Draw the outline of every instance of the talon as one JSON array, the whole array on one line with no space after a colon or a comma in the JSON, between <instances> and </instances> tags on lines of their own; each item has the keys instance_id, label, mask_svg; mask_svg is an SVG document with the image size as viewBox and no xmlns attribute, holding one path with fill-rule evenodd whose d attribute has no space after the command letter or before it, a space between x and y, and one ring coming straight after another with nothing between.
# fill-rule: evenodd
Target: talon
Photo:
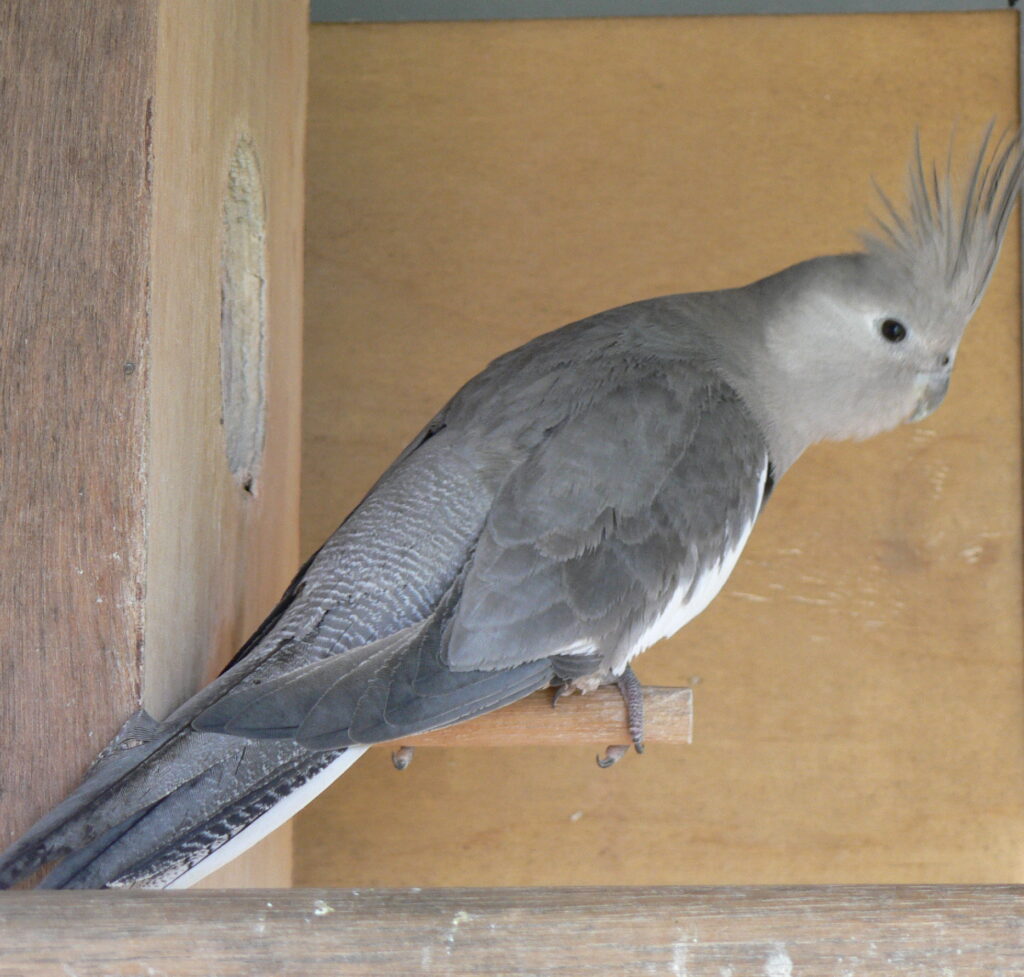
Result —
<instances>
[{"instance_id":1,"label":"talon","mask_svg":"<svg viewBox=\"0 0 1024 977\"><path fill-rule=\"evenodd\" d=\"M614 745L607 747L604 757L598 756L596 759L597 764L601 769L606 769L617 763L628 751L630 747L627 745Z\"/></svg>"},{"instance_id":2,"label":"talon","mask_svg":"<svg viewBox=\"0 0 1024 977\"><path fill-rule=\"evenodd\" d=\"M391 760L395 769L399 771L403 771L408 768L413 758L415 748L404 746L391 754Z\"/></svg>"},{"instance_id":3,"label":"talon","mask_svg":"<svg viewBox=\"0 0 1024 977\"><path fill-rule=\"evenodd\" d=\"M566 682L556 687L552 699L552 708L556 708L560 699L567 695L570 695L572 691L571 683Z\"/></svg>"}]
</instances>

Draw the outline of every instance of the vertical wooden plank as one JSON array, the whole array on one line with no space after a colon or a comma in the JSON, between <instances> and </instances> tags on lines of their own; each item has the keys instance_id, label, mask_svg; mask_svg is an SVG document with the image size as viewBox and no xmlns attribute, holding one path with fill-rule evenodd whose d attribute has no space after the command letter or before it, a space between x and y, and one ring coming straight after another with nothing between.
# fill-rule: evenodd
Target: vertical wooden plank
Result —
<instances>
[{"instance_id":1,"label":"vertical wooden plank","mask_svg":"<svg viewBox=\"0 0 1024 977\"><path fill-rule=\"evenodd\" d=\"M274 604L298 565L299 400L301 341L302 196L307 17L304 0L269 3L258 0L165 0L160 6L155 84L152 267L151 415L146 659L144 701L153 714L164 715L212 676ZM231 288L249 289L253 322L234 321L233 330L251 333L239 370L250 370L248 398L263 401L263 409L240 416L261 456L245 472L231 473L226 438L236 411L221 402L222 359L233 340L222 341L222 301ZM246 858L260 870L231 866L209 884L290 883L290 827Z\"/></svg>"},{"instance_id":2,"label":"vertical wooden plank","mask_svg":"<svg viewBox=\"0 0 1024 977\"><path fill-rule=\"evenodd\" d=\"M5 166L0 188L0 752L0 848L72 787L86 765L138 702L142 625L147 289L149 215L148 170L156 5L128 0L76 3L59 0L9 0L0 6L0 121Z\"/></svg>"},{"instance_id":3,"label":"vertical wooden plank","mask_svg":"<svg viewBox=\"0 0 1024 977\"><path fill-rule=\"evenodd\" d=\"M297 565L303 129L306 67L306 8L303 2L26 2L0 6L0 57L5 168L0 194L0 390L2 400L0 559L0 841L5 845L74 785L84 768L140 700L162 716L210 676L273 605ZM290 881L290 840L285 834L236 879L281 885ZM222 422L240 412L263 459L229 459ZM229 333L250 335L230 370L222 362L222 296L235 294ZM229 407L222 402L222 376L241 377L265 409L250 417L235 382Z\"/></svg>"}]
</instances>

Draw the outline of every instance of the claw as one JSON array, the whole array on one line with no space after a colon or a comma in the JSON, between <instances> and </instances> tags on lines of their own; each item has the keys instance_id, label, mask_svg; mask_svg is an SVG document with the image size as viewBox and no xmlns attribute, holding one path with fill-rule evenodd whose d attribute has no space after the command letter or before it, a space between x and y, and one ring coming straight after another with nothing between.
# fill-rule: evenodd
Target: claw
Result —
<instances>
[{"instance_id":1,"label":"claw","mask_svg":"<svg viewBox=\"0 0 1024 977\"><path fill-rule=\"evenodd\" d=\"M630 747L627 745L612 745L607 748L604 757L598 756L596 759L597 765L603 769L607 769L617 763L628 751Z\"/></svg>"},{"instance_id":2,"label":"claw","mask_svg":"<svg viewBox=\"0 0 1024 977\"><path fill-rule=\"evenodd\" d=\"M551 704L553 708L557 707L560 700L566 695L570 695L572 691L572 687L571 683L565 682L555 688Z\"/></svg>"},{"instance_id":3,"label":"claw","mask_svg":"<svg viewBox=\"0 0 1024 977\"><path fill-rule=\"evenodd\" d=\"M391 753L391 760L394 768L399 771L403 771L408 768L413 758L415 748L404 746Z\"/></svg>"}]
</instances>

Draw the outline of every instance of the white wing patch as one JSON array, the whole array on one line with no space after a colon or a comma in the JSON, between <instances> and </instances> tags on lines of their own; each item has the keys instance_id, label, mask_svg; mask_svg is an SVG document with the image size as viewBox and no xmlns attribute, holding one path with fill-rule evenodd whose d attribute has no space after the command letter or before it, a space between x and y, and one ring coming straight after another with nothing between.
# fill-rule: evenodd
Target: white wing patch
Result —
<instances>
[{"instance_id":1,"label":"white wing patch","mask_svg":"<svg viewBox=\"0 0 1024 977\"><path fill-rule=\"evenodd\" d=\"M596 645L593 639L588 637L576 641L570 644L554 650L546 654L551 657L560 656L585 655L593 653L596 649Z\"/></svg>"},{"instance_id":2,"label":"white wing patch","mask_svg":"<svg viewBox=\"0 0 1024 977\"><path fill-rule=\"evenodd\" d=\"M682 582L659 615L646 629L622 665L622 669L635 656L658 641L675 633L704 610L718 593L733 570L746 543L757 517L760 506L738 538L722 555L718 562L708 568L692 587L692 581ZM759 479L759 497L763 497L768 468L766 464Z\"/></svg>"}]
</instances>

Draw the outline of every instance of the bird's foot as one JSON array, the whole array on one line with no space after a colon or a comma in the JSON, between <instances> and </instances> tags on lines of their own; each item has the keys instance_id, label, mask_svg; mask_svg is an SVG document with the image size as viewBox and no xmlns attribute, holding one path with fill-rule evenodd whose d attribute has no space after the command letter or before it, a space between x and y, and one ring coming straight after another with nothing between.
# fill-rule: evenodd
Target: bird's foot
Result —
<instances>
[{"instance_id":1,"label":"bird's foot","mask_svg":"<svg viewBox=\"0 0 1024 977\"><path fill-rule=\"evenodd\" d=\"M618 689L626 711L626 722L631 742L637 753L644 753L644 729L643 688L632 669L628 664L622 674L612 680ZM562 698L577 691L583 694L592 691L601 684L609 684L607 673L603 679L596 674L566 681L555 687L552 699L552 708L556 707ZM618 762L629 750L629 745L614 745L608 747L604 755L597 758L598 765L603 768L608 768Z\"/></svg>"},{"instance_id":2,"label":"bird's foot","mask_svg":"<svg viewBox=\"0 0 1024 977\"><path fill-rule=\"evenodd\" d=\"M626 711L627 727L634 747L637 753L644 753L644 726L643 687L630 666L627 665L624 671L616 680L616 684L624 703Z\"/></svg>"},{"instance_id":3,"label":"bird's foot","mask_svg":"<svg viewBox=\"0 0 1024 977\"><path fill-rule=\"evenodd\" d=\"M632 744L638 754L644 752L644 733L643 688L631 667L627 666L623 673L614 681L622 698L626 712L626 721ZM607 768L618 762L629 750L628 745L616 745L608 747L603 757L597 757L597 763L602 768Z\"/></svg>"},{"instance_id":4,"label":"bird's foot","mask_svg":"<svg viewBox=\"0 0 1024 977\"><path fill-rule=\"evenodd\" d=\"M551 702L552 708L556 708L560 700L564 697L572 694L575 690L572 682L565 682L555 687Z\"/></svg>"}]
</instances>

